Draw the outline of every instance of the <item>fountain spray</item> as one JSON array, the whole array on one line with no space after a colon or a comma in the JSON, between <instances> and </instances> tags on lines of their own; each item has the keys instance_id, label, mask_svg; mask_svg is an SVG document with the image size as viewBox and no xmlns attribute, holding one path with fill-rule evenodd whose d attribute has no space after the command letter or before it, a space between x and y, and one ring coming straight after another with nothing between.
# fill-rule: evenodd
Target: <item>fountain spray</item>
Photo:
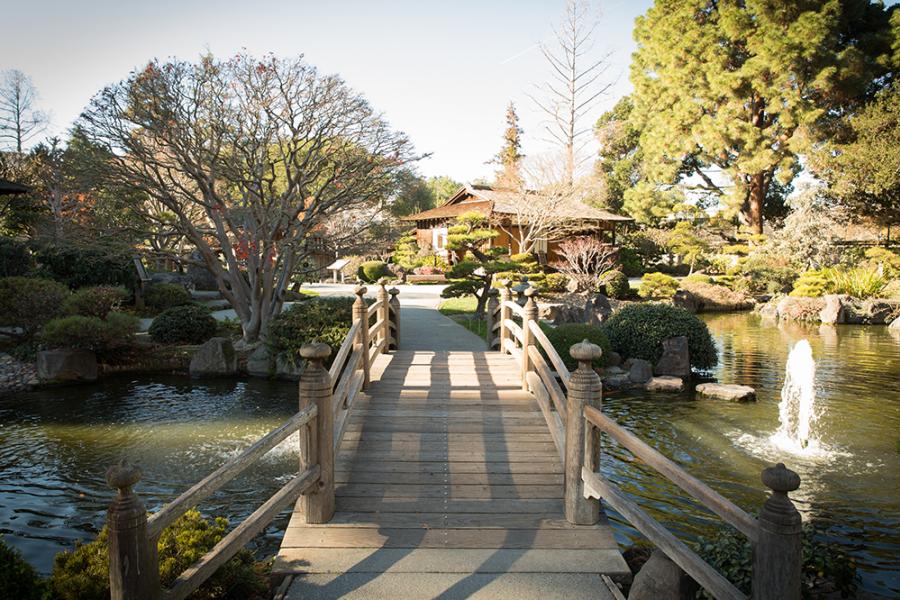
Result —
<instances>
[{"instance_id":1,"label":"fountain spray","mask_svg":"<svg viewBox=\"0 0 900 600\"><path fill-rule=\"evenodd\" d=\"M777 436L802 450L809 446L811 435L811 426L815 419L814 407L815 399L815 363L809 342L804 339L796 343L790 351L786 366L786 373L779 406L780 427Z\"/></svg>"}]
</instances>

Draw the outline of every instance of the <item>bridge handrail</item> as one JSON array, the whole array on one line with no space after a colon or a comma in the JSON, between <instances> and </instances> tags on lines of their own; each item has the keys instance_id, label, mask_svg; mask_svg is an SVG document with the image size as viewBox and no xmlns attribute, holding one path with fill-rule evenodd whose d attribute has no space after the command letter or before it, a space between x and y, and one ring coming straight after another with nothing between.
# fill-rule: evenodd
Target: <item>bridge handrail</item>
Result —
<instances>
[{"instance_id":1,"label":"bridge handrail","mask_svg":"<svg viewBox=\"0 0 900 600\"><path fill-rule=\"evenodd\" d=\"M303 505L301 512L308 523L326 523L334 513L334 458L346 427L356 396L368 385L371 365L378 354L398 347L400 308L397 288L387 290L383 278L379 283L378 300L369 308L364 301L365 286L354 289L353 322L328 372L322 364L332 352L327 344L305 344L299 352L308 363L300 379L300 410L283 424L264 436L148 518L144 505L131 488L141 479L140 469L123 462L107 470L107 482L119 492L108 511L110 600L182 600L196 590L219 568L260 532L284 507L300 498ZM300 431L300 472L222 539L198 561L183 572L166 591L160 587L157 542L162 531L190 509L232 480L293 433ZM374 316L375 326L368 326Z\"/></svg>"},{"instance_id":2,"label":"bridge handrail","mask_svg":"<svg viewBox=\"0 0 900 600\"><path fill-rule=\"evenodd\" d=\"M571 346L570 355L578 361L578 368L570 373L540 326L534 288L524 289L525 307L512 302L511 282L502 282L498 300L494 296L489 304L489 326L500 325L496 348L512 355L521 366L523 387L534 394L565 467L565 517L572 524L589 525L599 521L600 498L606 501L716 598L732 600L746 596L639 507L599 472L601 432L606 434L746 536L755 547L752 581L754 600L773 598L799 600L801 585L801 517L786 493L799 488L800 478L781 464L763 471L763 483L773 491L755 519L718 493L602 413L602 383L592 364L601 356L600 348L586 341ZM521 327L511 319L513 314L522 316Z\"/></svg>"}]
</instances>

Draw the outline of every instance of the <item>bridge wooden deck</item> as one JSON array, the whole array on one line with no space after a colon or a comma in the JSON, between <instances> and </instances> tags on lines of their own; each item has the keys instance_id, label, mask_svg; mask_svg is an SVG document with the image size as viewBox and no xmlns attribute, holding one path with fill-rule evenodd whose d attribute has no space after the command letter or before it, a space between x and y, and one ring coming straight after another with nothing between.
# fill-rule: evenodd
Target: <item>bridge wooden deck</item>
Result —
<instances>
[{"instance_id":1,"label":"bridge wooden deck","mask_svg":"<svg viewBox=\"0 0 900 600\"><path fill-rule=\"evenodd\" d=\"M497 352L400 351L378 356L371 369L372 385L356 402L336 458L336 514L327 525L306 525L294 512L276 559L274 572L298 575L288 596L299 598L374 597L417 598L436 597L603 598L601 573L616 578L631 577L605 518L595 526L576 526L565 521L563 509L563 467L545 421L533 396L521 388L521 364L511 356Z\"/></svg>"}]
</instances>

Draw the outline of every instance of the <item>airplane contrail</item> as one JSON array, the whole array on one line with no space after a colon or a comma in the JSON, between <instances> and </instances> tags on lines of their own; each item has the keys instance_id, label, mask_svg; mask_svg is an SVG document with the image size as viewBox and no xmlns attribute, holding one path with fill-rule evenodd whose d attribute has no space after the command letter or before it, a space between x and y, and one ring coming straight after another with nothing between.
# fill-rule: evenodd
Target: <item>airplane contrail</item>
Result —
<instances>
[{"instance_id":1,"label":"airplane contrail","mask_svg":"<svg viewBox=\"0 0 900 600\"><path fill-rule=\"evenodd\" d=\"M530 51L535 48L539 46L539 42L534 44L502 61L498 64L504 65L516 59Z\"/></svg>"}]
</instances>

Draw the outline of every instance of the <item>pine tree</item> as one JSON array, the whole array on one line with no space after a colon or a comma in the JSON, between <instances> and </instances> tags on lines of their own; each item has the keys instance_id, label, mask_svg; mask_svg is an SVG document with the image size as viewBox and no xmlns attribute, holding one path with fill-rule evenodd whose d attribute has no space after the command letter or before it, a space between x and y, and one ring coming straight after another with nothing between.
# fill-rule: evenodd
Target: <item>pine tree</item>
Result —
<instances>
[{"instance_id":1,"label":"pine tree","mask_svg":"<svg viewBox=\"0 0 900 600\"><path fill-rule=\"evenodd\" d=\"M507 125L503 135L504 143L500 151L491 162L502 166L496 173L495 182L499 187L516 188L521 185L520 163L524 156L521 151L521 142L520 137L523 131L519 125L519 119L514 104L510 101L506 113L506 121Z\"/></svg>"}]
</instances>

